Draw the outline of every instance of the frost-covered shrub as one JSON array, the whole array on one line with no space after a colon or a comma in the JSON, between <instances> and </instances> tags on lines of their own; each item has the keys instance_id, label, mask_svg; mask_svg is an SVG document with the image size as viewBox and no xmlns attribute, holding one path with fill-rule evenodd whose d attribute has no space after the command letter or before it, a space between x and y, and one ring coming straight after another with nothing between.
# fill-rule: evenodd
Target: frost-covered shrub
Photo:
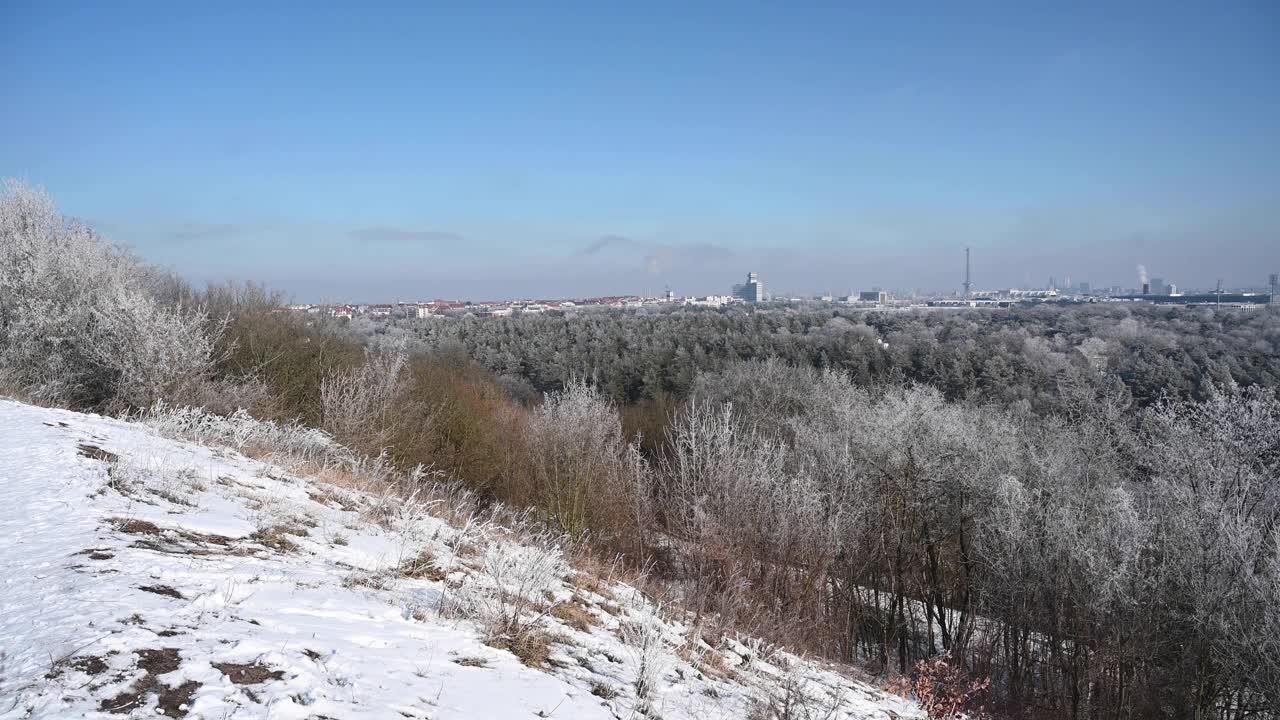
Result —
<instances>
[{"instance_id":1,"label":"frost-covered shrub","mask_svg":"<svg viewBox=\"0 0 1280 720\"><path fill-rule=\"evenodd\" d=\"M138 420L150 426L162 435L193 440L204 443L224 445L243 451L252 448L276 455L295 463L314 463L322 465L337 465L351 468L364 467L370 463L339 444L324 431L295 423L278 423L255 419L242 409L230 415L220 415L198 407L172 407L159 401L137 416Z\"/></svg>"},{"instance_id":2,"label":"frost-covered shrub","mask_svg":"<svg viewBox=\"0 0 1280 720\"><path fill-rule=\"evenodd\" d=\"M548 394L544 402L530 418L527 431L533 486L530 500L542 508L547 523L559 531L578 536L590 529L604 529L621 535L628 526L641 524L635 513L646 512L636 504L643 502L643 489L638 486L642 469L634 461L639 448L626 442L617 409L595 388L581 381L574 381L562 391Z\"/></svg>"},{"instance_id":3,"label":"frost-covered shrub","mask_svg":"<svg viewBox=\"0 0 1280 720\"><path fill-rule=\"evenodd\" d=\"M160 303L156 295L160 276L122 248L106 242L88 227L63 217L46 194L9 180L0 196L0 380L44 402L111 408L144 406L200 378L211 367L218 326L211 326L202 309Z\"/></svg>"},{"instance_id":4,"label":"frost-covered shrub","mask_svg":"<svg viewBox=\"0 0 1280 720\"><path fill-rule=\"evenodd\" d=\"M748 720L832 720L845 716L842 710L847 704L843 691L827 687L805 676L802 662L793 662L782 670L779 675L763 685L761 696L753 698L748 703Z\"/></svg>"},{"instance_id":5,"label":"frost-covered shrub","mask_svg":"<svg viewBox=\"0 0 1280 720\"><path fill-rule=\"evenodd\" d=\"M636 671L633 689L640 703L638 707L640 714L648 716L652 714L651 699L672 659L663 638L664 623L661 616L661 607L648 604L637 596L632 603L632 618L621 623L622 638L635 659Z\"/></svg>"},{"instance_id":6,"label":"frost-covered shrub","mask_svg":"<svg viewBox=\"0 0 1280 720\"><path fill-rule=\"evenodd\" d=\"M383 352L366 351L365 363L357 368L332 372L323 379L320 386L320 394L323 416L323 427L336 436L364 447L382 448L394 431L398 419L395 404L405 388L404 370L409 359L402 346Z\"/></svg>"},{"instance_id":7,"label":"frost-covered shrub","mask_svg":"<svg viewBox=\"0 0 1280 720\"><path fill-rule=\"evenodd\" d=\"M447 601L444 611L473 619L480 624L490 644L510 649L529 664L536 665L541 662L529 651L538 647L546 637L541 623L552 607L547 597L560 586L560 578L569 570L560 549L550 534L525 537L520 544L492 539L481 550L479 572L472 575Z\"/></svg>"}]
</instances>

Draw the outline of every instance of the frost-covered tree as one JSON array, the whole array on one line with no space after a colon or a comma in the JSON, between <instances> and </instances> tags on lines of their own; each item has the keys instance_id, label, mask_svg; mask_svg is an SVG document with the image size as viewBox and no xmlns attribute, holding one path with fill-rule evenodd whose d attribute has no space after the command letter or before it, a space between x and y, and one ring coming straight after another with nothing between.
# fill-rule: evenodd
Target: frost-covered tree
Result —
<instances>
[{"instance_id":1,"label":"frost-covered tree","mask_svg":"<svg viewBox=\"0 0 1280 720\"><path fill-rule=\"evenodd\" d=\"M163 304L157 296L162 276L122 248L107 242L85 225L62 216L46 194L14 181L6 181L0 200L0 381L43 402L109 409L149 406L153 401L201 380L211 367L219 324L210 322L200 307Z\"/></svg>"},{"instance_id":2,"label":"frost-covered tree","mask_svg":"<svg viewBox=\"0 0 1280 720\"><path fill-rule=\"evenodd\" d=\"M1280 643L1274 631L1280 611L1280 464L1280 404L1273 390L1225 390L1204 403L1164 403L1150 414L1145 436L1147 470L1152 476L1152 532L1150 561L1158 630L1164 642L1158 647L1171 675L1185 679L1165 702L1194 709L1199 717L1243 707L1263 706L1280 713Z\"/></svg>"}]
</instances>

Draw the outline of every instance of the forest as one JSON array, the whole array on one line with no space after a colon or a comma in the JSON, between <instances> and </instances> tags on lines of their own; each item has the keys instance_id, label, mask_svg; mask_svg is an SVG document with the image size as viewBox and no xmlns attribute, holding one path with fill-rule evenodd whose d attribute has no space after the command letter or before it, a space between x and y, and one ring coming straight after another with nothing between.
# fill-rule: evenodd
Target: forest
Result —
<instances>
[{"instance_id":1,"label":"forest","mask_svg":"<svg viewBox=\"0 0 1280 720\"><path fill-rule=\"evenodd\" d=\"M641 312L617 310L558 314L533 314L487 319L355 321L345 328L353 337L382 344L399 342L440 351L457 349L502 378L518 395L530 397L562 388L574 378L590 379L612 402L626 404L668 396L687 398L699 373L719 372L735 361L776 359L794 366L841 371L861 386L912 383L936 387L948 401L992 402L1037 412L1063 411L1060 388L1064 383L1096 387L1112 377L1121 381L1135 404L1146 408L1163 398L1204 400L1216 385L1275 387L1280 381L1280 320L1274 313L1124 304L1040 306L1013 309L876 311L840 309L680 309Z\"/></svg>"},{"instance_id":2,"label":"forest","mask_svg":"<svg viewBox=\"0 0 1280 720\"><path fill-rule=\"evenodd\" d=\"M648 590L711 634L750 631L800 651L914 681L948 664L937 680L959 687L972 718L1260 718L1280 715L1280 318L1273 308L1252 311L1105 306L930 313L879 313L821 309L598 313L340 323L289 313L267 289L233 284L196 289L61 216L46 195L11 184L0 201L0 392L31 401L114 414L142 413L159 403L313 426L360 452L464 486L490 502L525 510L543 526L632 568Z\"/></svg>"}]
</instances>

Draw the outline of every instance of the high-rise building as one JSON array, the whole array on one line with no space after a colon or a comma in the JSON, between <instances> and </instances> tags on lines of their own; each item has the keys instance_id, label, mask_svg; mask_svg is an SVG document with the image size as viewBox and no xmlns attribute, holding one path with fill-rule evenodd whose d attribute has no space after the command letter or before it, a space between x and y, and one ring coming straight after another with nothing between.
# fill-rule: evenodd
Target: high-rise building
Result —
<instances>
[{"instance_id":1,"label":"high-rise building","mask_svg":"<svg viewBox=\"0 0 1280 720\"><path fill-rule=\"evenodd\" d=\"M1151 294L1162 295L1169 294L1168 286L1165 282L1164 278L1157 278L1151 278L1151 285L1150 290Z\"/></svg>"},{"instance_id":2,"label":"high-rise building","mask_svg":"<svg viewBox=\"0 0 1280 720\"><path fill-rule=\"evenodd\" d=\"M734 291L735 296L748 302L757 303L763 302L764 298L764 290L756 272L749 272L746 284L735 286Z\"/></svg>"}]
</instances>

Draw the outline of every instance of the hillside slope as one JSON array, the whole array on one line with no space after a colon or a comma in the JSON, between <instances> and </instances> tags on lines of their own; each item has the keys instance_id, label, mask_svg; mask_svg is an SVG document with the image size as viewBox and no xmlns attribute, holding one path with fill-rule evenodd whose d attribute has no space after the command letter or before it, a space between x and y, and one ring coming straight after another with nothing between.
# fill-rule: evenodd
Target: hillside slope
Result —
<instances>
[{"instance_id":1,"label":"hillside slope","mask_svg":"<svg viewBox=\"0 0 1280 720\"><path fill-rule=\"evenodd\" d=\"M517 537L493 525L450 523L420 505L333 486L226 449L170 439L145 425L0 400L0 704L0 718L107 717L312 718L772 718L767 706L789 703L805 712L791 717L866 718L924 717L911 704L832 669L753 642L724 637L710 645L700 633L655 611L651 603L623 583L588 581L569 567L554 544Z\"/></svg>"}]
</instances>

